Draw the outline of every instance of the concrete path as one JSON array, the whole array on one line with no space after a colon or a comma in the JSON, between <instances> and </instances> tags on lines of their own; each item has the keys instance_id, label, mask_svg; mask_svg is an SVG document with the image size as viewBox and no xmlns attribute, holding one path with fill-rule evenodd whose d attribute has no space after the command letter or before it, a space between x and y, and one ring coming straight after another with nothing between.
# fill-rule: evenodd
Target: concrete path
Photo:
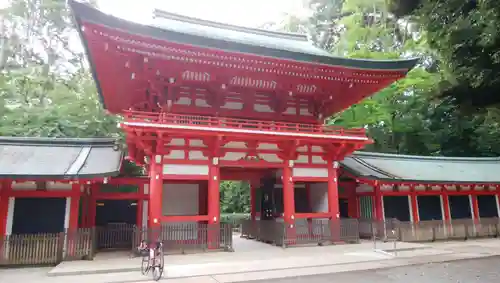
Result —
<instances>
[{"instance_id":1,"label":"concrete path","mask_svg":"<svg viewBox=\"0 0 500 283\"><path fill-rule=\"evenodd\" d=\"M397 251L392 251L393 246L389 243L377 245L378 251L374 251L373 243L369 242L353 245L347 245L316 247L306 247L282 249L270 246L252 251L228 253L214 253L170 256L166 257L166 278L171 282L194 282L198 283L213 282L238 282L302 276L314 274L321 274L391 267L475 258L500 255L500 240L494 239L476 241L420 244L397 243ZM23 283L47 283L86 282L101 283L124 282L146 282L151 279L139 273L140 260L127 258L125 254L104 254L93 261L66 262L52 269L30 269L0 270L0 282L12 282L22 280Z\"/></svg>"},{"instance_id":2,"label":"concrete path","mask_svg":"<svg viewBox=\"0 0 500 283\"><path fill-rule=\"evenodd\" d=\"M424 282L443 283L471 282L482 283L495 283L499 282L500 274L500 257L485 258L426 264L369 270L304 276L290 278L274 279L254 281L247 281L247 283L284 283L288 282L299 283L325 283L338 282L361 283L420 283Z\"/></svg>"},{"instance_id":3,"label":"concrete path","mask_svg":"<svg viewBox=\"0 0 500 283\"><path fill-rule=\"evenodd\" d=\"M349 245L300 247L290 248L285 249L269 245L265 245L258 249L252 251L238 252L219 252L199 254L177 255L165 256L167 270L171 277L184 277L233 273L248 271L254 272L258 271L286 269L322 265L331 265L379 260L391 258L393 254L374 251L372 242ZM47 275L52 276L58 276L130 272L139 272L141 263L141 258L130 258L127 254L114 258L105 254L98 254L93 261L73 261L63 262L51 270ZM405 243L401 243L396 247L411 250L418 250L423 254L444 252L437 249L426 249L426 245ZM377 245L381 250L394 248L391 243Z\"/></svg>"}]
</instances>

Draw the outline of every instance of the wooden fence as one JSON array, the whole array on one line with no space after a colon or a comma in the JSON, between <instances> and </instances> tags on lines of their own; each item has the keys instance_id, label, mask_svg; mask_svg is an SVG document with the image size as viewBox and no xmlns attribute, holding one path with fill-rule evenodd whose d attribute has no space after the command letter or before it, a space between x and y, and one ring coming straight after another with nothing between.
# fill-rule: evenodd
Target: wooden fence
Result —
<instances>
[{"instance_id":1,"label":"wooden fence","mask_svg":"<svg viewBox=\"0 0 500 283\"><path fill-rule=\"evenodd\" d=\"M319 219L312 219L310 220L302 219L295 220L293 229L289 229L285 223L272 220L246 220L242 221L242 237L253 239L283 247L298 245L338 243L342 242L349 243L359 243L359 224L357 219L341 219L337 220Z\"/></svg>"},{"instance_id":2,"label":"wooden fence","mask_svg":"<svg viewBox=\"0 0 500 283\"><path fill-rule=\"evenodd\" d=\"M24 235L10 235L0 238L0 265L53 265L65 260L76 260L88 258L92 258L94 252L92 239L94 231L90 227L72 232L58 233L47 233Z\"/></svg>"},{"instance_id":3,"label":"wooden fence","mask_svg":"<svg viewBox=\"0 0 500 283\"><path fill-rule=\"evenodd\" d=\"M421 221L417 223L407 222L401 222L396 220L376 221L369 221L367 218L360 222L362 229L360 229L360 236L367 238L373 238L383 240L389 238L396 240L407 242L425 242L455 240L463 240L479 238L500 237L500 218L482 218L477 220L469 219L458 219L447 221L439 220L425 221Z\"/></svg>"}]
</instances>

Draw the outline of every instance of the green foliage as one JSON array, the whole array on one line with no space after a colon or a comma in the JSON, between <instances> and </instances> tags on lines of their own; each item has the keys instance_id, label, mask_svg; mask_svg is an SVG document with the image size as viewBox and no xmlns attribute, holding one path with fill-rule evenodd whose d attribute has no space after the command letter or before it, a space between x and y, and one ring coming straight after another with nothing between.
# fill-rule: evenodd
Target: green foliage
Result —
<instances>
[{"instance_id":1,"label":"green foliage","mask_svg":"<svg viewBox=\"0 0 500 283\"><path fill-rule=\"evenodd\" d=\"M220 188L221 211L224 213L248 213L250 205L250 188L248 182L225 181L221 183Z\"/></svg>"},{"instance_id":2,"label":"green foliage","mask_svg":"<svg viewBox=\"0 0 500 283\"><path fill-rule=\"evenodd\" d=\"M241 221L245 220L250 219L250 214L248 213L221 213L221 222L223 223L227 223L234 224L236 225L241 223Z\"/></svg>"},{"instance_id":3,"label":"green foliage","mask_svg":"<svg viewBox=\"0 0 500 283\"><path fill-rule=\"evenodd\" d=\"M439 1L429 0L416 1L412 0L392 0L391 5L392 9L400 16L410 16L426 31L430 47L438 53L440 59L447 64L441 64L441 68L447 73L446 79L439 87L439 95L465 110L471 112L485 111L485 107L493 106L498 107L500 100L498 94L500 90L500 29L500 6L497 1L491 0L476 1L450 0Z\"/></svg>"}]
</instances>

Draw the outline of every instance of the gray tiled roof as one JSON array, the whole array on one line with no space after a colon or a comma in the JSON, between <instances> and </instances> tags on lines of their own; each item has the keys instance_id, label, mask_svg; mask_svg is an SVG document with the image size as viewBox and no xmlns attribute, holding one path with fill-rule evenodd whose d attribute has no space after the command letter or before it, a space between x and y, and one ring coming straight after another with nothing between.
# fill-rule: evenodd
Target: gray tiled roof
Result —
<instances>
[{"instance_id":1,"label":"gray tiled roof","mask_svg":"<svg viewBox=\"0 0 500 283\"><path fill-rule=\"evenodd\" d=\"M86 178L112 176L118 175L121 166L122 154L121 150L116 150L115 141L111 139L98 138L94 139L28 138L0 137L0 177L15 178L52 178L56 179L71 178Z\"/></svg>"},{"instance_id":2,"label":"gray tiled roof","mask_svg":"<svg viewBox=\"0 0 500 283\"><path fill-rule=\"evenodd\" d=\"M368 179L387 180L416 181L434 183L500 183L500 158L472 158L450 157L432 157L386 154L366 152L356 152L350 156L346 157L342 164L343 168L354 175Z\"/></svg>"}]
</instances>

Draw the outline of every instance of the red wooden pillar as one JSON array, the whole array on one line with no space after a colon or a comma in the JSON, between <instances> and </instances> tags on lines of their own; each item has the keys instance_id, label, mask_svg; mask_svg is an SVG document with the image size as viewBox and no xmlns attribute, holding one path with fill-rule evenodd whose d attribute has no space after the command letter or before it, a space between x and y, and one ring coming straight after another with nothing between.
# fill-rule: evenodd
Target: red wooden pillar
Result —
<instances>
[{"instance_id":1,"label":"red wooden pillar","mask_svg":"<svg viewBox=\"0 0 500 283\"><path fill-rule=\"evenodd\" d=\"M76 243L78 226L79 212L80 199L82 194L81 190L81 186L78 182L77 184L72 184L71 195L70 199L69 220L67 234L67 253L72 256L75 255Z\"/></svg>"},{"instance_id":2,"label":"red wooden pillar","mask_svg":"<svg viewBox=\"0 0 500 283\"><path fill-rule=\"evenodd\" d=\"M286 239L289 243L294 244L296 236L295 231L295 207L294 190L294 186L292 168L292 164L286 159L282 171L283 195L283 204L284 212L283 217L286 228Z\"/></svg>"},{"instance_id":3,"label":"red wooden pillar","mask_svg":"<svg viewBox=\"0 0 500 283\"><path fill-rule=\"evenodd\" d=\"M412 186L410 189L410 200L411 208L413 223L418 223L419 221L419 212L417 200L417 195L415 189L416 188Z\"/></svg>"},{"instance_id":4,"label":"red wooden pillar","mask_svg":"<svg viewBox=\"0 0 500 283\"><path fill-rule=\"evenodd\" d=\"M374 197L374 211L375 219L378 221L383 221L384 217L383 205L382 200L383 202L383 198L380 186L378 183L376 183L374 188L375 192Z\"/></svg>"},{"instance_id":5,"label":"red wooden pillar","mask_svg":"<svg viewBox=\"0 0 500 283\"><path fill-rule=\"evenodd\" d=\"M138 193L140 197L137 198L136 213L136 226L140 228L142 228L143 224L143 218L144 200L142 196L144 195L144 184L139 184L138 189Z\"/></svg>"},{"instance_id":6,"label":"red wooden pillar","mask_svg":"<svg viewBox=\"0 0 500 283\"><path fill-rule=\"evenodd\" d=\"M449 202L449 198L447 193L445 192L443 192L441 196L442 196L443 215L443 219L447 224L451 220L450 207Z\"/></svg>"},{"instance_id":7,"label":"red wooden pillar","mask_svg":"<svg viewBox=\"0 0 500 283\"><path fill-rule=\"evenodd\" d=\"M497 186L496 190L497 192L495 196L496 197L497 207L497 217L500 217L500 196L499 189Z\"/></svg>"},{"instance_id":8,"label":"red wooden pillar","mask_svg":"<svg viewBox=\"0 0 500 283\"><path fill-rule=\"evenodd\" d=\"M81 185L79 184L72 184L72 193L70 203L70 208L69 223L68 228L69 232L74 232L78 229L79 209L80 200L81 194Z\"/></svg>"},{"instance_id":9,"label":"red wooden pillar","mask_svg":"<svg viewBox=\"0 0 500 283\"><path fill-rule=\"evenodd\" d=\"M12 183L9 181L5 181L0 185L2 185L0 191L0 238L2 237L7 233L6 228L8 215L9 205L9 201L10 193L12 189Z\"/></svg>"},{"instance_id":10,"label":"red wooden pillar","mask_svg":"<svg viewBox=\"0 0 500 283\"><path fill-rule=\"evenodd\" d=\"M207 209L208 201L208 196L207 198L208 190L208 182L203 181L199 183L198 192L199 193L198 198L198 214L201 215L208 215ZM203 244L205 241L207 236L203 228L206 223L207 222L198 222L198 227L199 227L197 236L197 240L199 244Z\"/></svg>"},{"instance_id":11,"label":"red wooden pillar","mask_svg":"<svg viewBox=\"0 0 500 283\"><path fill-rule=\"evenodd\" d=\"M332 238L332 242L336 242L340 241L340 215L339 206L338 183L338 176L337 171L338 163L333 161L332 159L327 160L328 180L327 184L328 198L328 204L330 219L331 219L330 228Z\"/></svg>"},{"instance_id":12,"label":"red wooden pillar","mask_svg":"<svg viewBox=\"0 0 500 283\"><path fill-rule=\"evenodd\" d=\"M310 208L310 212L313 213L314 213L312 206L311 199L311 192L310 183L306 182L305 184L306 192L307 202ZM307 218L308 226L308 232L311 237L314 233L312 222L312 218Z\"/></svg>"},{"instance_id":13,"label":"red wooden pillar","mask_svg":"<svg viewBox=\"0 0 500 283\"><path fill-rule=\"evenodd\" d=\"M480 218L479 211L479 206L477 196L476 194L471 194L471 199L472 211L472 215L474 222L478 223Z\"/></svg>"},{"instance_id":14,"label":"red wooden pillar","mask_svg":"<svg viewBox=\"0 0 500 283\"><path fill-rule=\"evenodd\" d=\"M89 195L88 210L88 222L89 227L95 227L96 223L95 224L96 216L96 210L97 204L95 196L98 191L100 188L100 184L92 184L90 187Z\"/></svg>"},{"instance_id":15,"label":"red wooden pillar","mask_svg":"<svg viewBox=\"0 0 500 283\"><path fill-rule=\"evenodd\" d=\"M201 215L207 215L207 205L208 203L207 199L208 187L208 182L205 182L203 181L199 183L198 192L199 195L198 196L199 199L198 204L198 214Z\"/></svg>"},{"instance_id":16,"label":"red wooden pillar","mask_svg":"<svg viewBox=\"0 0 500 283\"><path fill-rule=\"evenodd\" d=\"M356 183L352 182L349 182L346 186L346 188L348 196L348 217L353 218L358 218L358 207L356 191Z\"/></svg>"},{"instance_id":17,"label":"red wooden pillar","mask_svg":"<svg viewBox=\"0 0 500 283\"><path fill-rule=\"evenodd\" d=\"M154 155L150 157L149 175L150 179L149 188L148 216L148 228L153 229L154 233L153 232L151 241L155 241L159 239L160 234L162 210L163 180L163 170L162 155Z\"/></svg>"},{"instance_id":18,"label":"red wooden pillar","mask_svg":"<svg viewBox=\"0 0 500 283\"><path fill-rule=\"evenodd\" d=\"M255 221L256 219L256 190L257 188L255 182L250 181L249 183L250 187L250 216L252 221Z\"/></svg>"},{"instance_id":19,"label":"red wooden pillar","mask_svg":"<svg viewBox=\"0 0 500 283\"><path fill-rule=\"evenodd\" d=\"M213 157L209 166L208 194L208 215L209 219L208 224L209 224L208 239L208 247L211 249L217 249L220 243L219 238L220 238L219 225L215 225L220 223L220 169L218 163L218 157Z\"/></svg>"}]
</instances>

